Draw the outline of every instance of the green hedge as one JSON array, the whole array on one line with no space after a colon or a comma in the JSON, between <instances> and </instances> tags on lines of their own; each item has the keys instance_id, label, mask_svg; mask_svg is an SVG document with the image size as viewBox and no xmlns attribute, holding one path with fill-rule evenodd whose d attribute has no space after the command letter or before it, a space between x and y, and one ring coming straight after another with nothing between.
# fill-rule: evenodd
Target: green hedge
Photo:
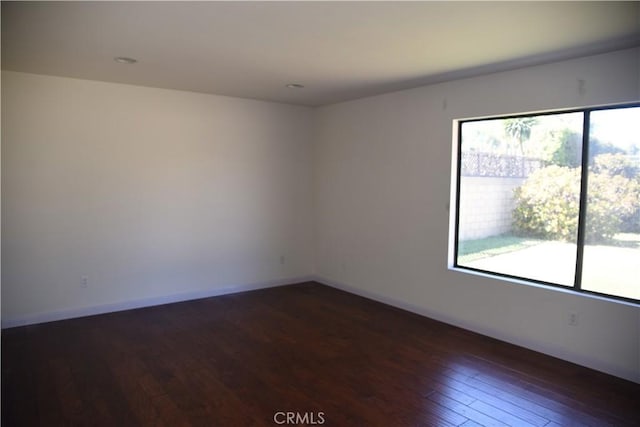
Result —
<instances>
[{"instance_id":1,"label":"green hedge","mask_svg":"<svg viewBox=\"0 0 640 427\"><path fill-rule=\"evenodd\" d=\"M547 239L575 241L577 231L580 185L580 176L579 169L552 165L534 172L523 185L515 190L515 198L516 206L513 213L514 228L517 234ZM629 226L634 227L633 222L637 220L637 214L640 210L640 182L636 177L630 179L623 175L612 175L606 165L611 164L619 168L620 164L618 159L607 158L605 162L596 162L589 175L589 186L586 231L587 242L600 242L610 240L617 232L628 231Z\"/></svg>"}]
</instances>

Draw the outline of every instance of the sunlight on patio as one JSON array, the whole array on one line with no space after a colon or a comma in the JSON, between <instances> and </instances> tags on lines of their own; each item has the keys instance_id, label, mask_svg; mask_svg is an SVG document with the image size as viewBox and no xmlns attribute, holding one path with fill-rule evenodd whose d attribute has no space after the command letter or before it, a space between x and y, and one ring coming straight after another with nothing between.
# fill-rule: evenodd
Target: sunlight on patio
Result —
<instances>
[{"instance_id":1,"label":"sunlight on patio","mask_svg":"<svg viewBox=\"0 0 640 427\"><path fill-rule=\"evenodd\" d=\"M576 245L563 242L542 242L537 245L503 254L487 257L464 263L465 267L473 268L543 281L572 287L575 270ZM591 291L621 296L633 299L640 299L640 248L633 248L599 245L587 245L584 252L583 275L583 289Z\"/></svg>"},{"instance_id":2,"label":"sunlight on patio","mask_svg":"<svg viewBox=\"0 0 640 427\"><path fill-rule=\"evenodd\" d=\"M575 272L576 245L567 242L542 242L534 246L491 257L484 258L463 264L463 266L489 271L558 284L566 286L573 286L573 279Z\"/></svg>"}]
</instances>

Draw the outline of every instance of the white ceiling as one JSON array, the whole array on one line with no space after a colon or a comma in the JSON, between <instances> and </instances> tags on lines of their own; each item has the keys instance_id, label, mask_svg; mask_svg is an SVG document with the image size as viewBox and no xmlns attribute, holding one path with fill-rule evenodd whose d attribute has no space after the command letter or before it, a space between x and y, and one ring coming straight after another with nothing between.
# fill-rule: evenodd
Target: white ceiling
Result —
<instances>
[{"instance_id":1,"label":"white ceiling","mask_svg":"<svg viewBox=\"0 0 640 427\"><path fill-rule=\"evenodd\" d=\"M4 69L209 93L313 106L327 104L430 83L640 45L640 2L243 2L6 2L2 1L2 65ZM124 65L112 61L117 55L138 58L138 64ZM302 83L305 89L287 89L286 83Z\"/></svg>"}]
</instances>

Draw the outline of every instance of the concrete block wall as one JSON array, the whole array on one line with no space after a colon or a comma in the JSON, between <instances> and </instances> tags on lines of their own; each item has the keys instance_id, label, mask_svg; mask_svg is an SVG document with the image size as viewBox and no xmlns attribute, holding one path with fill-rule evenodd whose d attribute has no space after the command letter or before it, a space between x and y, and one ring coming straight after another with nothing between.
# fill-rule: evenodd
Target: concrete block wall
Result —
<instances>
[{"instance_id":1,"label":"concrete block wall","mask_svg":"<svg viewBox=\"0 0 640 427\"><path fill-rule=\"evenodd\" d=\"M461 180L460 215L459 240L479 239L509 232L512 226L512 212L515 206L513 195L515 189L524 183L525 178L487 177L475 177L463 176Z\"/></svg>"}]
</instances>

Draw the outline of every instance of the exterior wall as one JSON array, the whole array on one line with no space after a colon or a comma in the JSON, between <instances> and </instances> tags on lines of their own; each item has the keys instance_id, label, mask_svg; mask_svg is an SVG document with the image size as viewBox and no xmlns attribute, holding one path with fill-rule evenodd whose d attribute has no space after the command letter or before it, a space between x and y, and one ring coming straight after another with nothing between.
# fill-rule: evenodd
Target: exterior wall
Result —
<instances>
[{"instance_id":1,"label":"exterior wall","mask_svg":"<svg viewBox=\"0 0 640 427\"><path fill-rule=\"evenodd\" d=\"M525 178L485 177L469 177L463 176L461 180L461 186L459 234L459 240L481 239L485 237L508 233L512 227L512 212L515 206L513 195L514 190L525 182Z\"/></svg>"}]
</instances>

